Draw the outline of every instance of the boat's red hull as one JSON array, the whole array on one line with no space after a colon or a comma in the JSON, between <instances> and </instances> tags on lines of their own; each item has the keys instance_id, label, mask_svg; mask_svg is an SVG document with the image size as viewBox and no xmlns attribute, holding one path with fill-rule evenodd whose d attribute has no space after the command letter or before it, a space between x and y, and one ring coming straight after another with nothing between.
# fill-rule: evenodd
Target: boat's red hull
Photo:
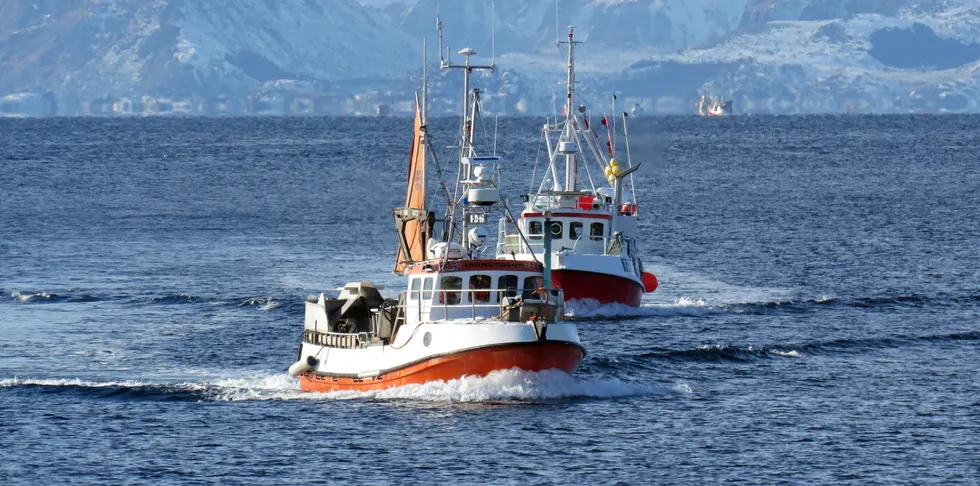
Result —
<instances>
[{"instance_id":1,"label":"boat's red hull","mask_svg":"<svg viewBox=\"0 0 980 486\"><path fill-rule=\"evenodd\" d=\"M629 279L601 273L562 269L552 271L552 279L555 286L560 287L563 291L565 301L590 299L603 303L618 303L633 306L638 306L645 289L638 283Z\"/></svg>"},{"instance_id":2,"label":"boat's red hull","mask_svg":"<svg viewBox=\"0 0 980 486\"><path fill-rule=\"evenodd\" d=\"M434 381L446 381L467 376L484 376L494 371L516 368L528 371L541 371L549 369L558 369L571 373L578 367L585 355L584 348L574 343L551 341L502 345L468 350L432 358L397 369L388 371L376 377L360 379L347 376L335 376L309 373L299 376L301 390L321 392L348 391L372 391L413 384L421 384Z\"/></svg>"}]
</instances>

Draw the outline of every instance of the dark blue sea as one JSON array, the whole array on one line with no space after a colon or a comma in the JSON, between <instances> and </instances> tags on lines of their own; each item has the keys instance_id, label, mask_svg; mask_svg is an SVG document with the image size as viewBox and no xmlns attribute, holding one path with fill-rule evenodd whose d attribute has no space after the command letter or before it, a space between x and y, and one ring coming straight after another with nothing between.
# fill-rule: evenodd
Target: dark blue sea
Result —
<instances>
[{"instance_id":1,"label":"dark blue sea","mask_svg":"<svg viewBox=\"0 0 980 486\"><path fill-rule=\"evenodd\" d=\"M741 484L980 485L980 116L813 116L809 117L641 118L630 125L634 159L644 164L637 178L645 267L658 275L661 287L638 308L584 306L570 310L589 354L576 374L503 372L491 376L369 393L303 393L285 369L296 358L306 296L356 280L372 280L396 295L401 283L390 273L396 243L390 209L402 203L412 123L406 118L82 119L0 120L0 485L69 484ZM516 207L540 155L539 118L501 118L496 151L507 159L504 178ZM433 121L437 147L452 145L456 121ZM477 137L492 144L493 126Z\"/></svg>"}]
</instances>

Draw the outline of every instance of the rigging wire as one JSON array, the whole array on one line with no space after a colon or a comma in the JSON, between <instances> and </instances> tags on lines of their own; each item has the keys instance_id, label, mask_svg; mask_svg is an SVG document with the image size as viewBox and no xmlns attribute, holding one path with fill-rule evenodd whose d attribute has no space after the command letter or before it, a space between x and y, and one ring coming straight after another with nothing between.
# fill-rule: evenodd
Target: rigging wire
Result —
<instances>
[{"instance_id":1,"label":"rigging wire","mask_svg":"<svg viewBox=\"0 0 980 486\"><path fill-rule=\"evenodd\" d=\"M589 168L589 163L583 164L587 174L588 182L594 194L596 191L596 187ZM581 146L579 138L580 132L576 130L572 132L575 134L576 142L579 146ZM581 180L576 173L576 178L578 178L580 182L585 183L585 181Z\"/></svg>"},{"instance_id":2,"label":"rigging wire","mask_svg":"<svg viewBox=\"0 0 980 486\"><path fill-rule=\"evenodd\" d=\"M473 117L473 122L475 125L477 117L478 112L481 116L483 113L483 98L477 98L476 111ZM491 143L490 145L488 130L485 124L481 123L481 128L483 133L484 143L486 147L490 147ZM495 140L494 142L494 148L495 146Z\"/></svg>"},{"instance_id":3,"label":"rigging wire","mask_svg":"<svg viewBox=\"0 0 980 486\"><path fill-rule=\"evenodd\" d=\"M543 134L541 138L539 138L539 142L537 150L535 152L535 156L534 165L532 171L532 176L529 182L529 187L528 194L531 194L533 191L534 180L535 180L539 157L542 145L544 144L544 138L547 134ZM530 153L526 153L525 160L525 165L526 165L529 154Z\"/></svg>"},{"instance_id":4,"label":"rigging wire","mask_svg":"<svg viewBox=\"0 0 980 486\"><path fill-rule=\"evenodd\" d=\"M628 121L627 122L628 116L624 110L623 115L623 124L622 122L628 164L631 169L633 166L631 156L627 125ZM636 195L634 178L634 174L630 172L630 184L632 196L632 204L636 206Z\"/></svg>"},{"instance_id":5,"label":"rigging wire","mask_svg":"<svg viewBox=\"0 0 980 486\"><path fill-rule=\"evenodd\" d=\"M510 221L514 223L518 234L523 242L530 250L531 246L524 234L521 230L519 224L516 224L516 220L513 216L506 201L502 201L501 203ZM537 258L532 250L530 253L533 260L537 263L541 263Z\"/></svg>"},{"instance_id":6,"label":"rigging wire","mask_svg":"<svg viewBox=\"0 0 980 486\"><path fill-rule=\"evenodd\" d=\"M445 198L447 207L451 206L451 198L448 187L443 175L441 166L439 163L435 152L432 148L432 143L430 142L430 138L427 133L425 137L425 142L428 149L428 152L434 164L439 182L439 185L442 190L444 198ZM434 195L430 197L434 197Z\"/></svg>"},{"instance_id":7,"label":"rigging wire","mask_svg":"<svg viewBox=\"0 0 980 486\"><path fill-rule=\"evenodd\" d=\"M496 156L497 137L499 121L499 111L495 113L494 137L493 138L493 146L492 155Z\"/></svg>"}]
</instances>

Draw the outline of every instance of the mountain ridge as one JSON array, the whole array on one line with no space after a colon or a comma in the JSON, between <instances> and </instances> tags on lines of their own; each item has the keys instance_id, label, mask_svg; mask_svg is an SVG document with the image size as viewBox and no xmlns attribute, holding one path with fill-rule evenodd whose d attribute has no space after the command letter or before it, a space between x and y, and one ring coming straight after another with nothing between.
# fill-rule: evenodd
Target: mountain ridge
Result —
<instances>
[{"instance_id":1,"label":"mountain ridge","mask_svg":"<svg viewBox=\"0 0 980 486\"><path fill-rule=\"evenodd\" d=\"M475 47L482 62L495 55L498 71L476 80L484 85L488 109L502 113L548 113L557 84L564 76L563 54L554 43L567 34L567 25L577 25L576 38L587 42L577 53L582 99L606 99L613 90L637 113L691 113L693 102L702 94L734 99L737 113L895 112L980 112L980 6L961 0L693 0L681 3L658 0L563 0L558 15L550 1L496 0L495 12L489 2L419 0L14 0L0 4L0 116L135 114L361 114L409 112L421 73L421 37L429 38L429 77L434 98L458 99L459 81L437 69L435 18L442 18L446 48ZM456 113L455 100L432 104L444 113Z\"/></svg>"}]
</instances>

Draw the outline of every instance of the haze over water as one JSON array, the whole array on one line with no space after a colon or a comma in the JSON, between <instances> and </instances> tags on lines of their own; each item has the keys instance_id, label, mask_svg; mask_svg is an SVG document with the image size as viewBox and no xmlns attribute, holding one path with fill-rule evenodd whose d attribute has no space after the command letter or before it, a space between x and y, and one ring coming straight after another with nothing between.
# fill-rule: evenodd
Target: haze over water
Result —
<instances>
[{"instance_id":1,"label":"haze over water","mask_svg":"<svg viewBox=\"0 0 980 486\"><path fill-rule=\"evenodd\" d=\"M356 280L373 280L394 296L402 283L390 273L395 245L390 209L402 203L411 125L409 118L0 120L0 451L0 483L300 484L316 480L343 483L492 483L977 484L980 429L980 302L978 118L957 116L646 118L633 122L633 157L646 165L637 178L645 267L660 278L660 288L638 308L581 306L571 310L589 354L576 374L511 372L372 393L303 394L284 370L296 357L306 296ZM507 160L503 177L515 208L535 166L541 118L501 118L496 148ZM451 145L456 121L435 121L436 146Z\"/></svg>"}]
</instances>

